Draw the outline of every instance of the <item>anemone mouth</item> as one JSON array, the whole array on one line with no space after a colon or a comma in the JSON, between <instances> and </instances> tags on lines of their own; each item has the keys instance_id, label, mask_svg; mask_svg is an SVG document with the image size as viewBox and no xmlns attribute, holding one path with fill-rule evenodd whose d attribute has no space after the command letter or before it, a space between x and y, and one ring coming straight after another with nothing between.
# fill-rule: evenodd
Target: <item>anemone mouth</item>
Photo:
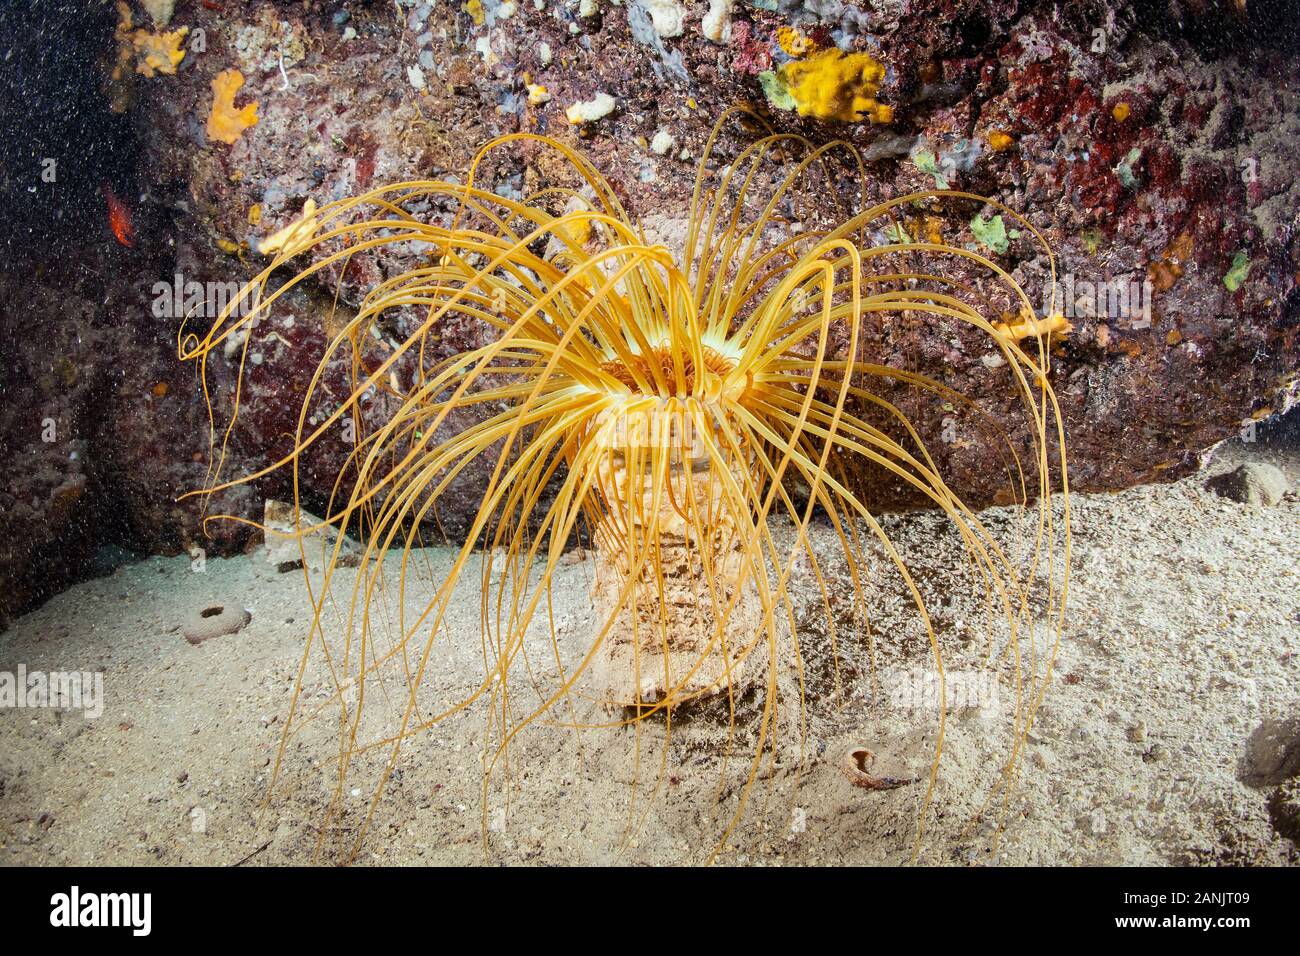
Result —
<instances>
[{"instance_id":1,"label":"anemone mouth","mask_svg":"<svg viewBox=\"0 0 1300 956\"><path fill-rule=\"evenodd\" d=\"M737 361L708 346L702 347L702 359L698 367L694 356L688 353L677 352L668 345L654 347L651 351L604 363L601 369L636 394L649 397L672 398L684 398L699 395L706 398L716 398L724 378L736 368ZM677 362L681 363L681 380L678 379ZM697 394L697 378L702 387Z\"/></svg>"}]
</instances>

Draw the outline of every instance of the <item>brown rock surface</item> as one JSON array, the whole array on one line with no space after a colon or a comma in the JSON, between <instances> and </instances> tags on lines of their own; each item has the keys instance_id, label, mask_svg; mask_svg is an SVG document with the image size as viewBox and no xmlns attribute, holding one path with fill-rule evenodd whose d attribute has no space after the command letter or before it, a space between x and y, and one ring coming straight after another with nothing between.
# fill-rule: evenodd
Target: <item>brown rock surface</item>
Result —
<instances>
[{"instance_id":1,"label":"brown rock surface","mask_svg":"<svg viewBox=\"0 0 1300 956\"><path fill-rule=\"evenodd\" d=\"M1075 331L1060 348L1053 378L1066 415L1075 487L1102 489L1176 477L1195 468L1202 450L1237 431L1243 420L1283 411L1296 396L1297 187L1285 158L1300 132L1296 51L1257 42L1268 22L1242 25L1213 7L1186 14L1198 32L1177 33L1168 15L1090 5L1058 20L1047 3L917 4L802 4L733 4L730 43L712 43L700 33L704 4L687 4L683 34L645 43L635 4L601 5L590 18L567 6L402 4L402 24L385 8L353 9L349 18L260 4L238 15L195 9L190 19L221 39L174 77L141 85L151 175L186 177L205 225L221 238L252 243L292 220L308 197L323 202L403 178L462 176L475 148L496 134L534 130L580 147L613 182L634 215L681 216L687 201L696 157L716 115L738 101L763 102L758 70L781 58L776 30L792 23L813 39L871 52L890 68L880 97L896 108L891 125L821 123L771 109L774 125L820 140L843 136L866 151L870 199L935 185L910 154L927 149L952 186L999 197L1041 227L1060 255L1059 269L1076 294L1089 283L1153 281L1149 315L1098 314L1087 296L1072 309ZM981 402L1003 424L1018 411L1007 384L984 366L986 348L929 329L873 330L867 353L937 376ZM998 450L959 422L956 440L943 441L943 412L919 405L913 413L956 489L982 501L997 493ZM260 121L232 147L204 143L191 132L205 111L210 77L234 66L249 78L243 94L259 103ZM547 155L527 145L479 170L479 179L515 193L556 184ZM613 114L579 128L564 122L564 107L601 92L618 100ZM1045 271L1026 243L1011 241L1007 263L1031 291L1043 291ZM396 263L358 256L341 286L347 302ZM1250 262L1248 277L1232 292L1223 281L1240 251ZM547 87L551 101L529 105L524 79ZM676 140L667 156L646 147L660 129ZM873 496L878 505L899 503L901 489L880 486ZM249 409L285 400L279 392L250 396ZM1011 137L1009 146L994 150L988 139L995 132ZM966 228L944 238L967 244L974 238ZM720 145L724 157L741 139L732 133ZM260 207L262 225L247 224L252 206Z\"/></svg>"}]
</instances>

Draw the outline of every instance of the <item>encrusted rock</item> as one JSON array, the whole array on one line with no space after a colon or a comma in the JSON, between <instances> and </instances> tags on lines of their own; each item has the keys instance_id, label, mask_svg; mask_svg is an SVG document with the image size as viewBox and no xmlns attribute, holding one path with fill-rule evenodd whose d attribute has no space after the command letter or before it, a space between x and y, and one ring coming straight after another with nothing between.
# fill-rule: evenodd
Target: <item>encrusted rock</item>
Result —
<instances>
[{"instance_id":1,"label":"encrusted rock","mask_svg":"<svg viewBox=\"0 0 1300 956\"><path fill-rule=\"evenodd\" d=\"M187 179L216 236L251 245L294 220L308 198L321 202L406 178L464 176L474 149L495 135L519 131L546 134L582 150L613 183L634 217L682 218L696 171L680 154L699 155L713 119L738 101L765 104L774 127L820 141L845 137L868 154L867 202L943 183L998 197L1030 217L1060 254L1061 302L1075 331L1054 345L1052 378L1066 423L1073 489L1100 490L1183 476L1199 468L1201 452L1234 432L1243 420L1294 403L1300 340L1285 331L1295 325L1299 186L1284 174L1286 152L1300 135L1297 57L1272 37L1266 11L1251 10L1244 27L1228 9L1134 15L1125 5L1100 3L1062 13L1048 2L925 3L684 6L684 30L640 30L645 7L600 4L599 16L581 17L557 6L485 4L477 16L455 5L351 11L357 37L345 41L338 25L288 9L192 9L193 24L243 36L265 63L213 50L175 78L143 84L151 176ZM988 342L943 327L886 323L864 329L863 354L940 379L979 403L987 423L888 382L876 383L912 419L951 488L975 504L1008 496L1006 430L1020 454L1027 448L1009 372L988 366ZM833 39L886 65L877 98L893 109L890 123L820 123L769 101L763 78L792 50L829 44ZM192 108L220 69L242 68L261 120L233 146L203 144L189 135ZM523 141L477 168L475 179L506 196L574 185L552 153ZM287 351L271 350L243 410L253 419L282 419L320 346L311 335ZM1024 238L972 234L969 210L943 224L943 238L958 245L1007 242L1006 264L1041 306L1047 272ZM326 274L326 289L353 306L373 283L402 265L388 252L352 257L346 275ZM859 475L875 507L910 503L914 495L890 474ZM563 110L600 94L619 107L595 123L569 124ZM460 322L430 344L435 358L488 334ZM439 511L451 531L481 499L471 491L447 497ZM737 123L717 143L719 167L755 135ZM817 195L809 219L840 214L841 196ZM287 37L310 38L287 59L283 72L275 55ZM420 65L428 86L416 92L405 79L411 65ZM325 495L333 476L325 466L307 490ZM677 142L661 156L651 145L666 128ZM1178 35L1179 16L1197 20L1200 33ZM730 32L703 29L719 20L725 7ZM550 93L550 102L528 96L529 83ZM1136 296L1110 296L1112 282ZM955 262L954 279L971 277Z\"/></svg>"}]
</instances>

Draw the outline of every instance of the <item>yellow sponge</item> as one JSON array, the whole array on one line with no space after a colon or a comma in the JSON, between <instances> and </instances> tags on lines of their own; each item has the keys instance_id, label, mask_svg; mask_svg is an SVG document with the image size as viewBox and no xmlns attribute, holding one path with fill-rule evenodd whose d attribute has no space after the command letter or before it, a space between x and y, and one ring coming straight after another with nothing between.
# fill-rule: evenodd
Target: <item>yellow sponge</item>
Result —
<instances>
[{"instance_id":1,"label":"yellow sponge","mask_svg":"<svg viewBox=\"0 0 1300 956\"><path fill-rule=\"evenodd\" d=\"M844 122L859 122L865 119L878 123L889 123L893 118L892 108L879 103L874 98L885 75L884 66L866 53L846 53L833 47L803 59L787 63L781 70L781 75L800 115Z\"/></svg>"}]
</instances>

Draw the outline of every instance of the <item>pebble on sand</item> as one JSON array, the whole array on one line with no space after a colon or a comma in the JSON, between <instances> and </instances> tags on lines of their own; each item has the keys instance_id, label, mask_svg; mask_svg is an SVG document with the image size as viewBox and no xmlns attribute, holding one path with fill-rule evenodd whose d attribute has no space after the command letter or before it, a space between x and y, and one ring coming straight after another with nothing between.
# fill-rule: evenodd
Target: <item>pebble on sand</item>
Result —
<instances>
[{"instance_id":1,"label":"pebble on sand","mask_svg":"<svg viewBox=\"0 0 1300 956\"><path fill-rule=\"evenodd\" d=\"M1241 465L1232 471L1215 476L1207 482L1206 487L1219 495L1244 504L1272 506L1278 504L1288 490L1288 483L1285 474L1274 465L1253 462Z\"/></svg>"}]
</instances>

